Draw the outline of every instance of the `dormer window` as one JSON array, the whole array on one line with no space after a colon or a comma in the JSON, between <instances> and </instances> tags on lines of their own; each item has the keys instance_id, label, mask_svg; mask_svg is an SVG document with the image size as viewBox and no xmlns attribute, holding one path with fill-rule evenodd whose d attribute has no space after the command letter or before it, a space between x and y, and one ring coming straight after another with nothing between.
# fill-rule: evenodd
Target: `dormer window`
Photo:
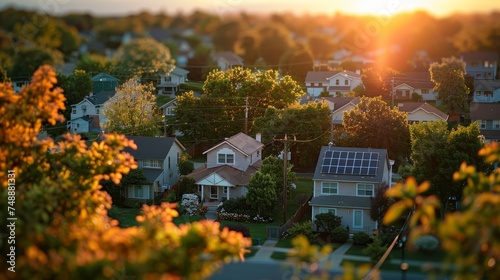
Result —
<instances>
[{"instance_id":1,"label":"dormer window","mask_svg":"<svg viewBox=\"0 0 500 280\"><path fill-rule=\"evenodd\" d=\"M164 79L165 82L171 82L171 76L165 76Z\"/></svg>"},{"instance_id":2,"label":"dormer window","mask_svg":"<svg viewBox=\"0 0 500 280\"><path fill-rule=\"evenodd\" d=\"M231 164L231 165L235 163L235 156L234 152L230 149L226 148L222 149L217 153L217 163L220 164Z\"/></svg>"}]
</instances>

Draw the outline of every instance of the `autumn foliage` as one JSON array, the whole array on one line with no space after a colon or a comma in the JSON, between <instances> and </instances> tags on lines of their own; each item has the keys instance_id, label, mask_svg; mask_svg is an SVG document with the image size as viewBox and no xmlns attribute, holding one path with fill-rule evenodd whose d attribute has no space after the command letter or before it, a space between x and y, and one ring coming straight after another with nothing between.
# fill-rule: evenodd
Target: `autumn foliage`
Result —
<instances>
[{"instance_id":1,"label":"autumn foliage","mask_svg":"<svg viewBox=\"0 0 500 280\"><path fill-rule=\"evenodd\" d=\"M55 143L52 139L36 140L44 124L64 121L58 111L64 109L64 97L61 90L54 87L56 80L55 72L48 66L42 66L33 75L30 85L15 94L10 83L0 83L0 215L0 220L7 221L7 217L16 217L16 272L1 271L9 279L100 279L119 278L127 275L141 279L198 279L207 277L225 262L242 256L251 241L237 232L220 229L219 223L207 220L179 226L175 225L171 220L178 215L173 204L163 204L159 206L145 206L137 219L140 223L139 227L120 228L117 221L108 217L107 212L111 205L111 198L101 187L100 182L105 179L119 183L122 177L137 166L132 156L123 152L124 147L136 148L134 143L121 135L108 134L101 142L95 142L88 146L78 136L67 134L61 142ZM16 200L13 206L16 212L12 216L8 211L7 179L9 170L15 173ZM5 237L0 242L1 254L5 256L10 245ZM2 226L2 234L7 230Z\"/></svg>"}]
</instances>

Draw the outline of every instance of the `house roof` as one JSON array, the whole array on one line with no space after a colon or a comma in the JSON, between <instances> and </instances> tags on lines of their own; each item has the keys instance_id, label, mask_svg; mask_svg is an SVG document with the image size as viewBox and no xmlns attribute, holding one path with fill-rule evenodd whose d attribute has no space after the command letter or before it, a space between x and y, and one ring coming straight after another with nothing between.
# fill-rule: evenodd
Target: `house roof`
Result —
<instances>
[{"instance_id":1,"label":"house roof","mask_svg":"<svg viewBox=\"0 0 500 280\"><path fill-rule=\"evenodd\" d=\"M151 183L156 181L156 179L160 176L163 171L162 169L154 169L147 168L143 169L143 174L145 175L146 181Z\"/></svg>"},{"instance_id":2,"label":"house roof","mask_svg":"<svg viewBox=\"0 0 500 280\"><path fill-rule=\"evenodd\" d=\"M251 176L257 172L260 168L262 161L260 160L251 165L244 171L240 170L228 165L223 165L215 167L209 168L205 166L201 168L195 170L186 176L193 178L197 182L201 181L206 178L212 176L210 175L216 174L223 178L233 186L242 186L247 185L250 180Z\"/></svg>"},{"instance_id":3,"label":"house roof","mask_svg":"<svg viewBox=\"0 0 500 280\"><path fill-rule=\"evenodd\" d=\"M243 58L242 58L233 52L229 51L220 51L222 52L217 52L217 53L213 55L213 59L218 60L216 59L222 58L226 60L229 64L234 65L243 65Z\"/></svg>"},{"instance_id":4,"label":"house roof","mask_svg":"<svg viewBox=\"0 0 500 280\"><path fill-rule=\"evenodd\" d=\"M500 130L481 130L481 135L483 135L485 139L490 140L500 140Z\"/></svg>"},{"instance_id":5,"label":"house roof","mask_svg":"<svg viewBox=\"0 0 500 280\"><path fill-rule=\"evenodd\" d=\"M404 74L400 75L396 75L390 78L394 80L394 86L397 87L401 85L406 84L411 87L415 89L433 89L435 86L434 82L432 82L429 71L425 71L423 72L408 72Z\"/></svg>"},{"instance_id":6,"label":"house roof","mask_svg":"<svg viewBox=\"0 0 500 280\"><path fill-rule=\"evenodd\" d=\"M334 112L339 110L345 106L350 103L353 105L357 105L360 101L360 98L358 97L326 97L325 100L332 104L333 104L333 108L331 107L334 111Z\"/></svg>"},{"instance_id":7,"label":"house roof","mask_svg":"<svg viewBox=\"0 0 500 280\"><path fill-rule=\"evenodd\" d=\"M470 107L470 116L472 120L500 120L500 103L483 103L471 102Z\"/></svg>"},{"instance_id":8,"label":"house roof","mask_svg":"<svg viewBox=\"0 0 500 280\"><path fill-rule=\"evenodd\" d=\"M187 75L190 71L187 70L183 68L179 67L176 66L170 73L170 74L174 74L179 76L183 76Z\"/></svg>"},{"instance_id":9,"label":"house roof","mask_svg":"<svg viewBox=\"0 0 500 280\"><path fill-rule=\"evenodd\" d=\"M355 196L335 195L324 195L320 196L312 197L310 204L312 206L320 206L340 208L370 208L371 202L370 197Z\"/></svg>"},{"instance_id":10,"label":"house roof","mask_svg":"<svg viewBox=\"0 0 500 280\"><path fill-rule=\"evenodd\" d=\"M254 152L255 151L262 148L265 145L253 138L241 132L227 139L211 148L203 153L204 154L205 154L211 151L224 144L228 144L247 156Z\"/></svg>"},{"instance_id":11,"label":"house roof","mask_svg":"<svg viewBox=\"0 0 500 280\"><path fill-rule=\"evenodd\" d=\"M423 110L426 112L433 114L442 119L446 121L448 119L448 115L441 111L435 107L425 102L400 102L402 103L398 103L398 110L401 111L406 112L409 114L413 113L419 110Z\"/></svg>"},{"instance_id":12,"label":"house roof","mask_svg":"<svg viewBox=\"0 0 500 280\"><path fill-rule=\"evenodd\" d=\"M489 61L493 62L494 61L498 61L499 58L497 53L493 51L475 51L471 52L466 52L461 54L460 57L465 61Z\"/></svg>"},{"instance_id":13,"label":"house roof","mask_svg":"<svg viewBox=\"0 0 500 280\"><path fill-rule=\"evenodd\" d=\"M86 99L95 105L99 105L103 104L115 95L115 91L102 91L100 92L91 96L87 97L86 98Z\"/></svg>"},{"instance_id":14,"label":"house roof","mask_svg":"<svg viewBox=\"0 0 500 280\"><path fill-rule=\"evenodd\" d=\"M474 82L474 90L477 91L490 91L492 92L500 88L500 80L480 79L475 79Z\"/></svg>"},{"instance_id":15,"label":"house roof","mask_svg":"<svg viewBox=\"0 0 500 280\"><path fill-rule=\"evenodd\" d=\"M348 91L350 90L350 86L329 86L328 89L328 91Z\"/></svg>"},{"instance_id":16,"label":"house roof","mask_svg":"<svg viewBox=\"0 0 500 280\"><path fill-rule=\"evenodd\" d=\"M94 82L99 81L118 81L120 80L108 74L104 73L100 73L92 77L92 81Z\"/></svg>"},{"instance_id":17,"label":"house roof","mask_svg":"<svg viewBox=\"0 0 500 280\"><path fill-rule=\"evenodd\" d=\"M174 137L153 137L131 136L127 136L127 138L134 141L137 146L137 150L133 150L129 148L126 148L125 151L129 153L137 159L143 159L164 160L169 152L174 143L177 143L183 150L184 148L180 142Z\"/></svg>"},{"instance_id":18,"label":"house roof","mask_svg":"<svg viewBox=\"0 0 500 280\"><path fill-rule=\"evenodd\" d=\"M360 75L352 71L345 70L343 71L308 71L307 75L306 76L305 83L323 83L327 81L333 77L339 74L343 74L351 77L360 78Z\"/></svg>"},{"instance_id":19,"label":"house roof","mask_svg":"<svg viewBox=\"0 0 500 280\"><path fill-rule=\"evenodd\" d=\"M389 166L388 160L389 161L386 149L363 148L324 146L321 149L316 166L314 175L313 180L343 181L346 182L365 182L378 183L382 182L384 173L384 169ZM324 173L322 171L323 161L326 151L365 153L365 152L378 153L378 159L377 164L375 167L376 173L373 175L355 175L343 173L334 173L336 172Z\"/></svg>"},{"instance_id":20,"label":"house roof","mask_svg":"<svg viewBox=\"0 0 500 280\"><path fill-rule=\"evenodd\" d=\"M81 120L87 122L91 122L93 118L87 115L85 116L84 116L74 119L70 120L73 122Z\"/></svg>"},{"instance_id":21,"label":"house roof","mask_svg":"<svg viewBox=\"0 0 500 280\"><path fill-rule=\"evenodd\" d=\"M176 104L176 98L174 98L170 100L158 108L161 109L162 109L166 107L175 106Z\"/></svg>"}]
</instances>

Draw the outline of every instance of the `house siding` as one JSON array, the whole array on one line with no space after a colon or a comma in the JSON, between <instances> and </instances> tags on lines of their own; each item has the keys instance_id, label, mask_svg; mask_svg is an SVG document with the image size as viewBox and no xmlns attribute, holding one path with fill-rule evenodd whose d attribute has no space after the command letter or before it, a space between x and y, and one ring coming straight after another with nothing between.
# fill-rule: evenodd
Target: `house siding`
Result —
<instances>
[{"instance_id":1,"label":"house siding","mask_svg":"<svg viewBox=\"0 0 500 280\"><path fill-rule=\"evenodd\" d=\"M230 152L234 153L234 164L227 164L229 165L240 170L246 170L250 164L250 157L247 157L231 146L225 143L213 150L207 153L207 167L210 168L222 165L217 162L218 160L218 153L223 152Z\"/></svg>"},{"instance_id":2,"label":"house siding","mask_svg":"<svg viewBox=\"0 0 500 280\"><path fill-rule=\"evenodd\" d=\"M408 113L408 121L412 122L423 121L437 121L444 120L434 114L420 110L418 110L412 113Z\"/></svg>"},{"instance_id":3,"label":"house siding","mask_svg":"<svg viewBox=\"0 0 500 280\"><path fill-rule=\"evenodd\" d=\"M342 217L341 225L344 227L349 227L350 233L362 231L365 232L370 232L376 228L376 223L371 220L369 213L369 209L363 208L343 208L327 206L312 206L312 220L314 221L316 215L320 213L320 208L336 208L336 216ZM362 218L363 223L361 228L355 228L354 225L354 213L353 215L354 210L359 210L363 212ZM313 224L314 230L317 230L316 226Z\"/></svg>"}]
</instances>

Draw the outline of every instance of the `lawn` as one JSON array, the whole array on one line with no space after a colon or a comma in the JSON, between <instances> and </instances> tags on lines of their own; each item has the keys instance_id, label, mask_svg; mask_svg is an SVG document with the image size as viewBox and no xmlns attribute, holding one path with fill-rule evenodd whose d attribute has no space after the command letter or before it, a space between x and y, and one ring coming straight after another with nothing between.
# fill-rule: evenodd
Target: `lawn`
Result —
<instances>
[{"instance_id":1,"label":"lawn","mask_svg":"<svg viewBox=\"0 0 500 280\"><path fill-rule=\"evenodd\" d=\"M171 100L172 100L172 98L167 96L157 96L156 99L156 103L158 107L160 107Z\"/></svg>"},{"instance_id":2,"label":"lawn","mask_svg":"<svg viewBox=\"0 0 500 280\"><path fill-rule=\"evenodd\" d=\"M411 250L407 249L405 252L405 258L408 260L423 261L438 262L442 262L446 257L444 251L435 251L431 253L428 253L415 250ZM346 253L346 255L367 256L361 251L367 246L352 245ZM401 249L399 248L394 248L391 252L389 256L390 259L400 259L402 254Z\"/></svg>"},{"instance_id":3,"label":"lawn","mask_svg":"<svg viewBox=\"0 0 500 280\"><path fill-rule=\"evenodd\" d=\"M202 92L203 90L203 82L190 81L186 81L185 83L181 85L181 88L187 90L191 90L199 92Z\"/></svg>"},{"instance_id":4,"label":"lawn","mask_svg":"<svg viewBox=\"0 0 500 280\"><path fill-rule=\"evenodd\" d=\"M288 257L288 252L278 252L276 251L272 253L270 257L271 259L280 260L286 260Z\"/></svg>"},{"instance_id":5,"label":"lawn","mask_svg":"<svg viewBox=\"0 0 500 280\"><path fill-rule=\"evenodd\" d=\"M140 224L136 220L136 216L140 213L140 209L134 208L121 208L113 205L108 214L111 218L116 219L120 222L120 227L127 227L136 226ZM181 215L181 216L174 218L173 221L176 225L188 223L204 219L204 216L191 216Z\"/></svg>"}]
</instances>

